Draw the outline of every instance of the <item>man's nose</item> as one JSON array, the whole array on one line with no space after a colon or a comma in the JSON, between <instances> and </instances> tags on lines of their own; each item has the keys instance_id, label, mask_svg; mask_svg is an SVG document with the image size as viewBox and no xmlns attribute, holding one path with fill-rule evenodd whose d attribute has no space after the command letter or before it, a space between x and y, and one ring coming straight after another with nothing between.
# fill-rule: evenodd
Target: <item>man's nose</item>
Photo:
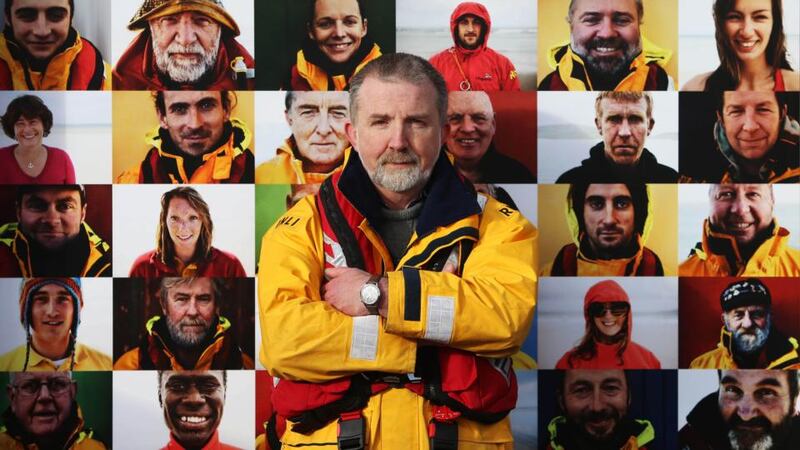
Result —
<instances>
[{"instance_id":1,"label":"man's nose","mask_svg":"<svg viewBox=\"0 0 800 450\"><path fill-rule=\"evenodd\" d=\"M742 420L747 421L752 419L759 415L759 411L751 395L745 394L739 402L736 413L739 415Z\"/></svg>"},{"instance_id":2,"label":"man's nose","mask_svg":"<svg viewBox=\"0 0 800 450\"><path fill-rule=\"evenodd\" d=\"M461 129L462 131L470 133L476 131L476 124L470 117L466 116L465 116L463 120L461 125Z\"/></svg>"},{"instance_id":3,"label":"man's nose","mask_svg":"<svg viewBox=\"0 0 800 450\"><path fill-rule=\"evenodd\" d=\"M41 13L37 17L33 25L33 32L34 36L43 38L48 36L51 34L52 30L51 24L48 21L45 14Z\"/></svg>"},{"instance_id":4,"label":"man's nose","mask_svg":"<svg viewBox=\"0 0 800 450\"><path fill-rule=\"evenodd\" d=\"M730 212L735 214L740 215L746 214L750 210L750 205L748 201L744 195L738 195L731 204Z\"/></svg>"},{"instance_id":5,"label":"man's nose","mask_svg":"<svg viewBox=\"0 0 800 450\"><path fill-rule=\"evenodd\" d=\"M52 223L60 221L60 214L56 209L55 205L49 205L44 212L42 218L45 222Z\"/></svg>"},{"instance_id":6,"label":"man's nose","mask_svg":"<svg viewBox=\"0 0 800 450\"><path fill-rule=\"evenodd\" d=\"M406 129L402 123L397 123L392 126L390 131L390 135L388 144L388 148L398 150L406 148L407 144Z\"/></svg>"},{"instance_id":7,"label":"man's nose","mask_svg":"<svg viewBox=\"0 0 800 450\"><path fill-rule=\"evenodd\" d=\"M743 316L742 320L741 321L741 328L748 329L752 327L753 326L753 322L749 312L746 311Z\"/></svg>"},{"instance_id":8,"label":"man's nose","mask_svg":"<svg viewBox=\"0 0 800 450\"><path fill-rule=\"evenodd\" d=\"M315 132L319 134L324 136L330 134L332 131L330 119L328 114L323 113L319 114Z\"/></svg>"},{"instance_id":9,"label":"man's nose","mask_svg":"<svg viewBox=\"0 0 800 450\"><path fill-rule=\"evenodd\" d=\"M611 19L613 18L607 17L602 19L599 25L599 29L597 30L596 37L603 38L608 38L616 36L617 32Z\"/></svg>"},{"instance_id":10,"label":"man's nose","mask_svg":"<svg viewBox=\"0 0 800 450\"><path fill-rule=\"evenodd\" d=\"M192 299L188 301L186 314L191 316L195 316L199 315L199 313L195 299Z\"/></svg>"},{"instance_id":11,"label":"man's nose","mask_svg":"<svg viewBox=\"0 0 800 450\"><path fill-rule=\"evenodd\" d=\"M193 129L201 128L203 124L203 118L201 112L196 108L190 107L186 114L187 114L186 119L186 125Z\"/></svg>"},{"instance_id":12,"label":"man's nose","mask_svg":"<svg viewBox=\"0 0 800 450\"><path fill-rule=\"evenodd\" d=\"M632 133L631 134L631 129L629 121L627 119L623 119L621 123L618 131L618 135L624 137L629 137Z\"/></svg>"},{"instance_id":13,"label":"man's nose","mask_svg":"<svg viewBox=\"0 0 800 450\"><path fill-rule=\"evenodd\" d=\"M181 17L177 25L177 31L175 41L179 44L185 47L195 43L198 39L196 29L190 15Z\"/></svg>"},{"instance_id":14,"label":"man's nose","mask_svg":"<svg viewBox=\"0 0 800 450\"><path fill-rule=\"evenodd\" d=\"M610 206L612 205L608 205L603 209L601 218L604 224L616 223L616 218L615 213L613 207Z\"/></svg>"},{"instance_id":15,"label":"man's nose","mask_svg":"<svg viewBox=\"0 0 800 450\"><path fill-rule=\"evenodd\" d=\"M756 131L759 127L758 123L756 119L756 114L755 110L748 108L745 112L744 116L744 120L742 126L742 130L749 132Z\"/></svg>"},{"instance_id":16,"label":"man's nose","mask_svg":"<svg viewBox=\"0 0 800 450\"><path fill-rule=\"evenodd\" d=\"M192 383L189 387L187 391L186 395L183 399L184 402L195 403L202 403L205 401L205 397L201 394L198 388Z\"/></svg>"}]
</instances>

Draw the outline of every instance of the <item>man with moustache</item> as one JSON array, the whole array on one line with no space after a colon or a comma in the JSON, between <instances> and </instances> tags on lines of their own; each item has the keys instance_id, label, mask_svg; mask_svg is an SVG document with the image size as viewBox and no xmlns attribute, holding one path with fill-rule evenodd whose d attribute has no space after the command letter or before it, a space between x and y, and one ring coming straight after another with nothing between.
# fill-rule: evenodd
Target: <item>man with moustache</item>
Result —
<instances>
[{"instance_id":1,"label":"man with moustache","mask_svg":"<svg viewBox=\"0 0 800 450\"><path fill-rule=\"evenodd\" d=\"M450 17L450 30L455 45L431 57L430 62L442 75L446 82L448 91L495 91L502 90L519 91L520 87L517 71L509 59L487 46L491 27L489 12L483 4L475 2L464 2L457 5Z\"/></svg>"},{"instance_id":2,"label":"man with moustache","mask_svg":"<svg viewBox=\"0 0 800 450\"><path fill-rule=\"evenodd\" d=\"M536 183L535 177L522 163L498 151L493 140L496 130L495 114L489 97L484 91L468 92L450 91L448 95L448 110L447 114L448 128L446 143L447 152L454 156L454 162L460 173L474 183Z\"/></svg>"},{"instance_id":3,"label":"man with moustache","mask_svg":"<svg viewBox=\"0 0 800 450\"><path fill-rule=\"evenodd\" d=\"M561 43L550 49L548 62L555 70L546 76L539 85L538 90L570 90L574 91L601 90L627 91L674 90L674 82L664 69L673 52L658 47L642 36L640 28L644 15L643 0L570 0L567 18L570 28L570 42Z\"/></svg>"},{"instance_id":4,"label":"man with moustache","mask_svg":"<svg viewBox=\"0 0 800 450\"><path fill-rule=\"evenodd\" d=\"M158 91L152 94L160 126L146 136L146 142L151 147L141 163L122 172L116 179L116 183L212 184L223 183L252 183L254 179L254 156L249 147L253 136L244 122L230 115L236 103L235 93L227 91Z\"/></svg>"},{"instance_id":5,"label":"man with moustache","mask_svg":"<svg viewBox=\"0 0 800 450\"><path fill-rule=\"evenodd\" d=\"M239 448L220 442L218 428L222 419L226 396L227 380L226 372L217 370L199 371L160 371L158 373L158 397L166 424L170 431L170 441L161 450L201 449L206 450L239 450Z\"/></svg>"},{"instance_id":6,"label":"man with moustache","mask_svg":"<svg viewBox=\"0 0 800 450\"><path fill-rule=\"evenodd\" d=\"M345 132L345 125L349 118L348 94L344 92L314 92L288 91L285 97L285 118L293 134L277 149L276 157L256 167L255 179L257 184L316 184L321 182L343 163L345 149L350 146Z\"/></svg>"},{"instance_id":7,"label":"man with moustache","mask_svg":"<svg viewBox=\"0 0 800 450\"><path fill-rule=\"evenodd\" d=\"M117 62L113 72L115 90L253 90L255 86L254 60L248 51L234 38L240 34L238 25L226 10L221 0L145 0L127 26L130 31L142 30L136 37Z\"/></svg>"},{"instance_id":8,"label":"man with moustache","mask_svg":"<svg viewBox=\"0 0 800 450\"><path fill-rule=\"evenodd\" d=\"M748 279L735 282L727 286L720 296L723 325L720 342L715 349L697 357L690 363L690 368L699 369L703 368L782 369L800 369L800 357L797 340L784 335L772 325L771 296L767 286L759 279Z\"/></svg>"},{"instance_id":9,"label":"man with moustache","mask_svg":"<svg viewBox=\"0 0 800 450\"><path fill-rule=\"evenodd\" d=\"M686 417L686 425L679 430L679 447L683 450L786 450L795 449L800 441L800 418L796 414L798 394L798 374L796 370L718 370L719 389L703 398Z\"/></svg>"},{"instance_id":10,"label":"man with moustache","mask_svg":"<svg viewBox=\"0 0 800 450\"><path fill-rule=\"evenodd\" d=\"M645 92L614 92L604 91L597 96L595 104L595 125L603 141L591 148L589 158L582 161L581 165L564 172L555 183L572 183L583 181L610 183L631 180L646 183L675 183L678 179L678 173L673 169L659 163L654 155L644 147L646 138L651 132L655 123L652 112L653 106L652 96Z\"/></svg>"},{"instance_id":11,"label":"man with moustache","mask_svg":"<svg viewBox=\"0 0 800 450\"><path fill-rule=\"evenodd\" d=\"M17 221L0 226L0 276L11 277L62 276L88 277L111 276L111 247L84 221L88 204L85 190L82 185L22 185L17 188L16 203Z\"/></svg>"},{"instance_id":12,"label":"man with moustache","mask_svg":"<svg viewBox=\"0 0 800 450\"><path fill-rule=\"evenodd\" d=\"M578 182L571 185L567 195L568 206L567 221L574 242L563 246L553 261L546 266L542 272L543 276L664 276L664 270L659 256L645 245L652 220L649 192L646 184L633 182L613 184Z\"/></svg>"},{"instance_id":13,"label":"man with moustache","mask_svg":"<svg viewBox=\"0 0 800 450\"><path fill-rule=\"evenodd\" d=\"M74 0L6 0L4 4L5 28L0 38L0 90L111 90L111 70L98 49L72 26L75 11Z\"/></svg>"},{"instance_id":14,"label":"man with moustache","mask_svg":"<svg viewBox=\"0 0 800 450\"><path fill-rule=\"evenodd\" d=\"M76 399L78 385L72 378L71 372L13 372L9 373L9 382L7 392L10 406L1 415L2 425L0 429L0 449L57 449L80 450L102 450L106 448L104 444L92 438L92 431L86 425Z\"/></svg>"},{"instance_id":15,"label":"man with moustache","mask_svg":"<svg viewBox=\"0 0 800 450\"><path fill-rule=\"evenodd\" d=\"M280 438L284 446L331 445L349 449L379 446L385 450L472 446L511 449L513 445L507 414L516 404L516 381L509 357L520 348L532 319L536 281L534 266L537 232L518 212L489 197L476 193L460 178L441 148L446 133L447 95L445 83L434 67L419 57L402 53L382 55L355 75L350 84L350 120L345 129L354 149L342 169L325 180L318 194L302 198L264 236L259 267L259 296L262 330L261 357L270 374L280 379L271 398L278 416L287 420L284 434L266 429L271 443ZM467 387L458 393L449 391L454 378ZM435 386L441 380L440 394L434 389L422 397L423 386ZM484 400L480 405L470 400L477 396Z\"/></svg>"},{"instance_id":16,"label":"man with moustache","mask_svg":"<svg viewBox=\"0 0 800 450\"><path fill-rule=\"evenodd\" d=\"M552 419L547 428L549 432L546 450L645 450L647 444L653 441L655 434L653 425L647 420L629 418L628 411L631 402L628 379L624 370L586 370L576 369L557 372L560 382L557 389L558 403L563 414Z\"/></svg>"},{"instance_id":17,"label":"man with moustache","mask_svg":"<svg viewBox=\"0 0 800 450\"><path fill-rule=\"evenodd\" d=\"M800 251L788 246L790 231L780 227L773 215L775 201L772 185L766 184L716 184L709 187L710 213L703 225L702 241L697 243L686 260L679 265L679 276L800 276Z\"/></svg>"},{"instance_id":18,"label":"man with moustache","mask_svg":"<svg viewBox=\"0 0 800 450\"><path fill-rule=\"evenodd\" d=\"M232 326L230 321L219 314L219 304L222 300L222 287L220 281L214 278L161 278L160 283L159 299L163 315L150 318L145 325L146 333L138 347L130 350L121 356L114 364L114 370L159 369L184 370L233 369L254 369L253 359L241 350L230 330Z\"/></svg>"}]
</instances>

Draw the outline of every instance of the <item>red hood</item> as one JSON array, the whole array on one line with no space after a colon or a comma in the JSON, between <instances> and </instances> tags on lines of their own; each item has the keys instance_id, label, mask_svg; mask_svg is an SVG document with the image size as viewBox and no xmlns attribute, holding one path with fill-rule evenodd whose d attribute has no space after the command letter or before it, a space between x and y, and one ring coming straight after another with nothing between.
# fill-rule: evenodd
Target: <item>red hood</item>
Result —
<instances>
[{"instance_id":1,"label":"red hood","mask_svg":"<svg viewBox=\"0 0 800 450\"><path fill-rule=\"evenodd\" d=\"M489 35L491 28L491 20L488 11L484 5L476 2L463 2L456 7L451 15L450 24L451 33L456 49L462 52L471 53L484 50L487 46ZM458 40L456 35L457 23L459 18L467 14L471 14L476 16L483 20L486 24L483 41L479 47L473 50L464 49L458 45Z\"/></svg>"},{"instance_id":2,"label":"red hood","mask_svg":"<svg viewBox=\"0 0 800 450\"><path fill-rule=\"evenodd\" d=\"M630 301L628 296L624 289L616 282L612 280L604 280L593 285L586 293L584 301L584 318L588 327L591 319L589 315L589 305L593 303L624 302L630 306ZM630 344L632 333L632 309L629 308L627 316L627 332L626 341Z\"/></svg>"}]
</instances>

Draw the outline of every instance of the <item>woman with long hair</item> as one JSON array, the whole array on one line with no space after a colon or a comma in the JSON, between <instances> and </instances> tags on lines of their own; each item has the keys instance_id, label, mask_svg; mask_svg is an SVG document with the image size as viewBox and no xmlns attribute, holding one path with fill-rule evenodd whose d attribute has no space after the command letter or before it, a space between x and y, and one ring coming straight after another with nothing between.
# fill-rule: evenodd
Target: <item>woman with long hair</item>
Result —
<instances>
[{"instance_id":1,"label":"woman with long hair","mask_svg":"<svg viewBox=\"0 0 800 450\"><path fill-rule=\"evenodd\" d=\"M156 240L156 249L139 256L135 261L130 272L130 277L173 277L177 276L214 277L247 277L243 267L236 256L231 253L220 250L212 246L213 225L208 205L194 188L182 186L166 192L161 199L161 211Z\"/></svg>"},{"instance_id":2,"label":"woman with long hair","mask_svg":"<svg viewBox=\"0 0 800 450\"><path fill-rule=\"evenodd\" d=\"M587 291L584 301L585 334L578 345L564 354L556 364L556 369L661 369L660 362L652 352L631 340L632 330L632 317L630 301L627 294L619 284L612 280L604 280L594 285Z\"/></svg>"},{"instance_id":3,"label":"woman with long hair","mask_svg":"<svg viewBox=\"0 0 800 450\"><path fill-rule=\"evenodd\" d=\"M697 91L748 90L771 91L800 91L800 74L792 70L787 58L786 40L783 27L783 17L782 0L714 0L713 10L716 43L720 64L716 70L696 76L683 86L683 90Z\"/></svg>"},{"instance_id":4,"label":"woman with long hair","mask_svg":"<svg viewBox=\"0 0 800 450\"><path fill-rule=\"evenodd\" d=\"M53 124L53 114L41 98L34 95L23 95L13 99L8 105L5 112L0 119L4 133L17 143L0 149L0 184L75 184L74 168L70 158L64 150L44 145L42 140L49 135Z\"/></svg>"}]
</instances>

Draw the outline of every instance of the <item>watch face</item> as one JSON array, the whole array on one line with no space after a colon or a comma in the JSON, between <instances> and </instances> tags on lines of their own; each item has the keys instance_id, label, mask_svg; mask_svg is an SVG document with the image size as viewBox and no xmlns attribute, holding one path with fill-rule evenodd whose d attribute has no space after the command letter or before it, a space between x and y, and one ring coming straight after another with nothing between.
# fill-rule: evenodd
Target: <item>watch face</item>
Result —
<instances>
[{"instance_id":1,"label":"watch face","mask_svg":"<svg viewBox=\"0 0 800 450\"><path fill-rule=\"evenodd\" d=\"M363 286L360 292L361 296L361 300L364 304L369 305L373 305L377 303L379 299L380 294L380 290L377 285L373 283L370 283Z\"/></svg>"}]
</instances>

